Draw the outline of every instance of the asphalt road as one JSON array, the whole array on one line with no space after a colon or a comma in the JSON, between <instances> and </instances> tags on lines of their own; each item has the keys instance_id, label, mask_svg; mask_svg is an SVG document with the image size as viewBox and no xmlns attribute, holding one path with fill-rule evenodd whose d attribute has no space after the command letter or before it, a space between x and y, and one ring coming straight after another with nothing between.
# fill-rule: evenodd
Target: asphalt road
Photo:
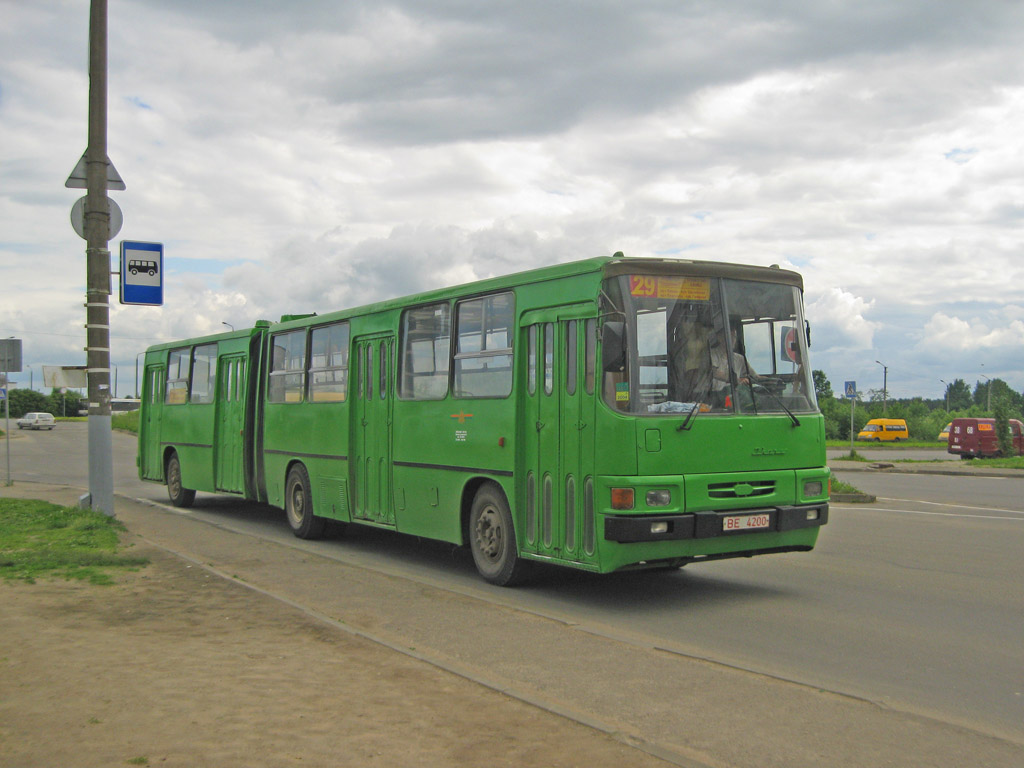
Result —
<instances>
[{"instance_id":1,"label":"asphalt road","mask_svg":"<svg viewBox=\"0 0 1024 768\"><path fill-rule=\"evenodd\" d=\"M876 702L891 710L921 715L1024 745L1024 530L1024 479L917 476L856 472L842 478L879 497L873 505L833 505L831 519L814 552L694 565L676 573L595 576L558 569L546 571L531 585L511 591L480 583L468 554L452 547L367 529L313 544L292 539L280 512L200 493L194 518L382 572L568 622L599 634ZM14 479L87 485L86 425L63 424L53 432L18 435L11 443ZM164 501L165 489L135 479L133 436L114 434L116 493Z\"/></svg>"}]
</instances>

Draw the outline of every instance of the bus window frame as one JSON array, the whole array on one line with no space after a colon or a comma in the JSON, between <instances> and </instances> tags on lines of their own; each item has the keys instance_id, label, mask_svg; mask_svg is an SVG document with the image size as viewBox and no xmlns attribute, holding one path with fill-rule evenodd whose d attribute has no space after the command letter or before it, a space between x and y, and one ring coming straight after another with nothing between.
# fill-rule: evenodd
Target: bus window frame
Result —
<instances>
[{"instance_id":1,"label":"bus window frame","mask_svg":"<svg viewBox=\"0 0 1024 768\"><path fill-rule=\"evenodd\" d=\"M451 390L452 364L451 366L454 327L451 300L445 300L419 304L404 308L400 315L399 361L397 395L399 400L410 401L441 401L447 399ZM413 345L429 339L409 340L409 321L413 314L432 310L436 317L438 312L442 312L447 323L447 335L434 334L429 340L432 346L431 357L433 368L431 372L419 371L412 367L412 363L415 358ZM416 394L416 378L430 376L432 387L443 379L444 383L443 391L431 392L424 394ZM437 346L442 341L447 342L447 349L439 356ZM444 370L437 368L438 362L443 362L445 366Z\"/></svg>"},{"instance_id":2,"label":"bus window frame","mask_svg":"<svg viewBox=\"0 0 1024 768\"><path fill-rule=\"evenodd\" d=\"M448 366L451 379L450 391L454 399L505 399L511 396L514 389L514 373L515 365L514 342L516 322L516 299L514 291L502 291L494 293L472 296L457 300L455 304L454 320L452 324L453 340L450 346L451 359ZM492 377L503 385L504 390L496 394L472 394L461 391L455 384L466 371L460 367L464 361L478 361L483 362L508 358L508 365L492 370L501 375ZM499 316L491 310L495 299L508 298L508 314L501 319L507 320L503 328L507 347L489 347L488 342L498 328L489 326L490 320ZM463 332L463 312L476 302L480 305L479 328L470 328ZM479 346L476 350L459 351L463 341L478 336ZM490 370L482 367L480 371Z\"/></svg>"},{"instance_id":3,"label":"bus window frame","mask_svg":"<svg viewBox=\"0 0 1024 768\"><path fill-rule=\"evenodd\" d=\"M219 356L218 343L195 345L192 349L190 359L190 371L188 391L188 403L199 405L211 404L215 402L217 393L217 367ZM202 393L197 395L197 390L196 364L202 350L208 350L212 348L212 355L207 352L202 352L207 362L207 367L205 379L205 388Z\"/></svg>"},{"instance_id":4,"label":"bus window frame","mask_svg":"<svg viewBox=\"0 0 1024 768\"><path fill-rule=\"evenodd\" d=\"M269 341L270 355L267 371L268 384L267 389L267 402L271 404L297 404L306 401L307 364L309 357L309 335L307 327L276 332L270 335ZM285 347L285 356L282 364L286 367L278 368L278 362L275 355L276 342L278 338L302 335L302 353L301 364L298 368L288 367L288 363L295 358L288 355L290 347ZM289 378L300 377L298 386L288 386ZM276 398L277 380L282 382L280 387L281 399ZM297 392L298 396L295 400L288 400L289 392Z\"/></svg>"},{"instance_id":5,"label":"bus window frame","mask_svg":"<svg viewBox=\"0 0 1024 768\"><path fill-rule=\"evenodd\" d=\"M164 400L165 404L174 406L185 405L189 402L189 393L190 385L189 380L191 363L192 345L172 349L168 351L166 376L165 395ZM181 378L182 360L185 360L185 376ZM176 359L178 360L177 366L173 367L171 362ZM182 393L181 398L176 394L171 393ZM178 374L172 378L172 372Z\"/></svg>"},{"instance_id":6,"label":"bus window frame","mask_svg":"<svg viewBox=\"0 0 1024 768\"><path fill-rule=\"evenodd\" d=\"M344 320L309 327L306 378L306 402L321 404L347 402L349 398L351 327L349 321ZM324 365L314 365L314 359L317 355L315 344L320 333L326 333L326 346L323 351ZM345 340L336 347L332 345L336 332ZM334 355L341 355L341 364L332 364ZM315 380L318 374L326 378L319 382ZM340 395L340 397L326 397L322 395Z\"/></svg>"}]
</instances>

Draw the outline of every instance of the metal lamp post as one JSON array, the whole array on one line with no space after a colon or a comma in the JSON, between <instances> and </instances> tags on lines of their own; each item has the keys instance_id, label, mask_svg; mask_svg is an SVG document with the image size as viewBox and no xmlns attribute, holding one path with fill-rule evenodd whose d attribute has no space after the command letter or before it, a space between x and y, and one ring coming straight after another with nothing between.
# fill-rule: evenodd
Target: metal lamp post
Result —
<instances>
[{"instance_id":1,"label":"metal lamp post","mask_svg":"<svg viewBox=\"0 0 1024 768\"><path fill-rule=\"evenodd\" d=\"M883 415L887 415L887 366L880 361L876 360L875 362L883 367Z\"/></svg>"}]
</instances>

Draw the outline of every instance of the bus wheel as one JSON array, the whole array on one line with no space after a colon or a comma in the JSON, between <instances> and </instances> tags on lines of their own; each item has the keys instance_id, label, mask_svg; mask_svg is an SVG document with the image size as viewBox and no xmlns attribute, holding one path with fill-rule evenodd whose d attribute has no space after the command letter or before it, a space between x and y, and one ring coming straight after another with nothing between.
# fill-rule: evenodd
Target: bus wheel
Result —
<instances>
[{"instance_id":1,"label":"bus wheel","mask_svg":"<svg viewBox=\"0 0 1024 768\"><path fill-rule=\"evenodd\" d=\"M313 515L313 501L308 474L303 464L295 464L287 475L285 506L287 520L295 536L304 539L315 539L320 537L325 530L326 520Z\"/></svg>"},{"instance_id":2,"label":"bus wheel","mask_svg":"<svg viewBox=\"0 0 1024 768\"><path fill-rule=\"evenodd\" d=\"M172 506L183 508L192 507L197 491L183 487L180 462L176 453L172 453L168 461L166 473L168 493Z\"/></svg>"},{"instance_id":3,"label":"bus wheel","mask_svg":"<svg viewBox=\"0 0 1024 768\"><path fill-rule=\"evenodd\" d=\"M479 573L488 582L501 586L513 585L523 577L527 563L519 558L511 513L503 493L492 484L481 486L474 499L469 518L469 542L474 561Z\"/></svg>"}]
</instances>

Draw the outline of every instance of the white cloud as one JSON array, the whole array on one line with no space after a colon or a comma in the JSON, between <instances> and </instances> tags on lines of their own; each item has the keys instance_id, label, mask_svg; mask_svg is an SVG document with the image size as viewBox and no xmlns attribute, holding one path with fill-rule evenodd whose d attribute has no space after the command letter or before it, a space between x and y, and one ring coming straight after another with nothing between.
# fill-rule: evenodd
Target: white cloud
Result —
<instances>
[{"instance_id":1,"label":"white cloud","mask_svg":"<svg viewBox=\"0 0 1024 768\"><path fill-rule=\"evenodd\" d=\"M980 353L986 350L1004 347L1012 347L1019 351L1024 348L1024 320L1016 319L1001 327L990 327L976 318L970 321L940 313L934 314L925 326L922 346L939 352L946 351L976 351Z\"/></svg>"},{"instance_id":2,"label":"white cloud","mask_svg":"<svg viewBox=\"0 0 1024 768\"><path fill-rule=\"evenodd\" d=\"M867 316L875 303L853 295L838 288L831 288L822 295L808 303L806 311L807 316L817 330L826 332L832 345L850 349L869 350L874 346L874 335L881 327L880 323L869 320Z\"/></svg>"}]
</instances>

